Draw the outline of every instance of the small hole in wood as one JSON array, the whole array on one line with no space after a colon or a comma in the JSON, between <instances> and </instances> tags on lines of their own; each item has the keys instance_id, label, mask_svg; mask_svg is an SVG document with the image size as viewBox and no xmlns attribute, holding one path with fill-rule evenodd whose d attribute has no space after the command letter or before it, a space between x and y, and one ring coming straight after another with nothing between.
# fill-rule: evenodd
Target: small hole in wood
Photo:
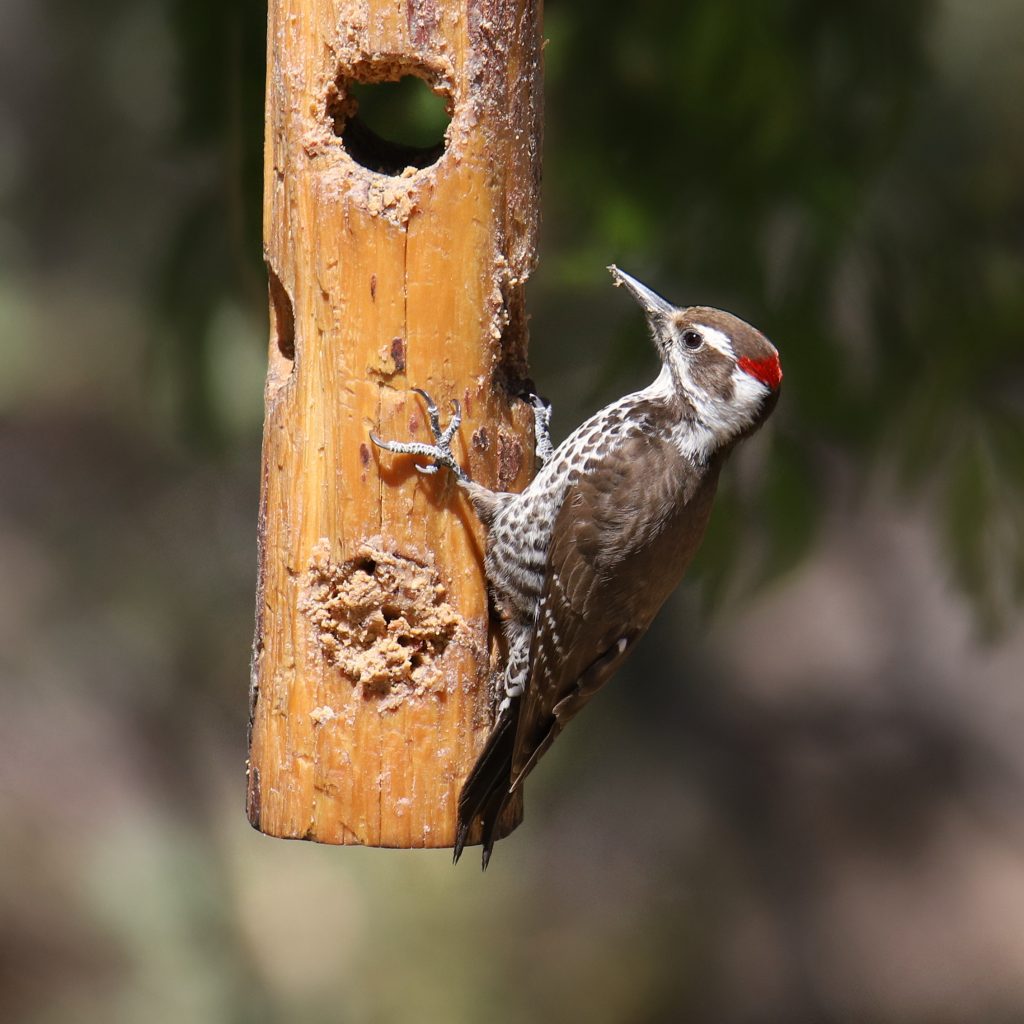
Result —
<instances>
[{"instance_id":1,"label":"small hole in wood","mask_svg":"<svg viewBox=\"0 0 1024 1024\"><path fill-rule=\"evenodd\" d=\"M377 564L374 560L368 558L359 561L356 567L368 575L372 575L376 572Z\"/></svg>"},{"instance_id":2,"label":"small hole in wood","mask_svg":"<svg viewBox=\"0 0 1024 1024\"><path fill-rule=\"evenodd\" d=\"M421 169L431 166L443 155L446 145L446 133L450 119L450 101L428 83L421 69L382 64L371 64L359 67L336 81L328 98L327 111L332 120L335 134L340 137L347 153L356 163L374 172L391 176L399 175L408 168Z\"/></svg>"},{"instance_id":3,"label":"small hole in wood","mask_svg":"<svg viewBox=\"0 0 1024 1024\"><path fill-rule=\"evenodd\" d=\"M268 287L272 313L272 331L279 352L285 360L295 361L295 321L293 305L289 295L277 273L268 265Z\"/></svg>"}]
</instances>

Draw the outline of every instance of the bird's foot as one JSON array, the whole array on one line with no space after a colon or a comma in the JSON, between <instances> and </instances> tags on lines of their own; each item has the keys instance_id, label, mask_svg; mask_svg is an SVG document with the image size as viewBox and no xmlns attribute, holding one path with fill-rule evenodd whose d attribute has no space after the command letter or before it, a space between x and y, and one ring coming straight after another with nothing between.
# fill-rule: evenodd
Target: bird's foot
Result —
<instances>
[{"instance_id":1,"label":"bird's foot","mask_svg":"<svg viewBox=\"0 0 1024 1024\"><path fill-rule=\"evenodd\" d=\"M529 392L522 397L532 406L534 415L535 455L538 466L543 466L550 458L554 451L554 447L550 434L550 422L552 411L551 403L534 393Z\"/></svg>"},{"instance_id":2,"label":"bird's foot","mask_svg":"<svg viewBox=\"0 0 1024 1024\"><path fill-rule=\"evenodd\" d=\"M384 441L371 432L369 436L372 442L378 447L393 453L417 455L432 459L434 464L426 466L416 465L416 470L426 475L433 475L441 465L453 472L458 479L463 481L468 479L458 463L451 449L451 442L461 424L461 409L458 400L452 400L452 417L445 429L441 428L438 408L430 396L421 388L413 388L425 401L430 427L435 441L433 445L417 442Z\"/></svg>"}]
</instances>

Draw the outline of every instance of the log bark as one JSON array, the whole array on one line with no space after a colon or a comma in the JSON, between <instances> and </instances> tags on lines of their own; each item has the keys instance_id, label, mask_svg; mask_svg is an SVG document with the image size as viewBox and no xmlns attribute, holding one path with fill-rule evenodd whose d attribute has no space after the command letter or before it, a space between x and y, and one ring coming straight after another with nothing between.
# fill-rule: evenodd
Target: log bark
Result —
<instances>
[{"instance_id":1,"label":"log bark","mask_svg":"<svg viewBox=\"0 0 1024 1024\"><path fill-rule=\"evenodd\" d=\"M447 473L422 477L408 458L379 453L367 437L430 440L422 402L409 387L424 387L447 413L452 398L460 400L465 418L456 449L471 477L497 489L520 490L533 474L532 416L515 395L527 369L523 286L535 262L541 125L540 0L270 0L269 11L265 194L265 252L270 282L271 329L259 520L259 578L252 668L248 813L252 825L270 835L344 844L408 847L451 846L458 790L485 739L491 719L490 675L500 658L486 599L481 528ZM426 167L372 164L357 145L358 116L350 85L396 80L414 74L445 98L451 118L442 155ZM505 831L519 822L521 806L508 813Z\"/></svg>"}]
</instances>

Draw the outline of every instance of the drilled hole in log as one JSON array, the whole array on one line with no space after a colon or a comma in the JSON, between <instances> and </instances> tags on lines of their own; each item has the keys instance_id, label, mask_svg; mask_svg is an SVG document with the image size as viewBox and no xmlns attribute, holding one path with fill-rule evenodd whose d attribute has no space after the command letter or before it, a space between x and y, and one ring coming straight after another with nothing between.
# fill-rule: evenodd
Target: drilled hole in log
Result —
<instances>
[{"instance_id":1,"label":"drilled hole in log","mask_svg":"<svg viewBox=\"0 0 1024 1024\"><path fill-rule=\"evenodd\" d=\"M285 360L294 361L295 355L295 322L293 304L281 280L273 268L268 265L268 286L272 315L272 332L278 351Z\"/></svg>"},{"instance_id":2,"label":"drilled hole in log","mask_svg":"<svg viewBox=\"0 0 1024 1024\"><path fill-rule=\"evenodd\" d=\"M339 76L328 94L327 112L332 121L335 134L341 139L347 153L355 162L371 171L390 176L401 175L407 168L422 169L433 165L445 152L447 131L451 113L451 97L428 69L384 59L358 65Z\"/></svg>"}]
</instances>

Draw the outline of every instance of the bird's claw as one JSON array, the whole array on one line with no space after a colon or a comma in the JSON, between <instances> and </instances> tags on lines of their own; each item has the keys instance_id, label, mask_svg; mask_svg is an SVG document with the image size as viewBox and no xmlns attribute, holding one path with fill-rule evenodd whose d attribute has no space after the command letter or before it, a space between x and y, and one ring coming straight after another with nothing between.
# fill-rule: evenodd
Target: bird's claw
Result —
<instances>
[{"instance_id":1,"label":"bird's claw","mask_svg":"<svg viewBox=\"0 0 1024 1024\"><path fill-rule=\"evenodd\" d=\"M411 390L422 397L425 403L432 432L436 440L439 439L442 433L439 420L439 413L436 405L429 394L424 390L414 386Z\"/></svg>"},{"instance_id":2,"label":"bird's claw","mask_svg":"<svg viewBox=\"0 0 1024 1024\"><path fill-rule=\"evenodd\" d=\"M429 394L419 387L411 389L423 398L435 444L431 445L418 442L406 442L384 441L371 432L370 439L378 447L393 453L418 455L434 460L434 465L424 466L417 464L416 470L425 475L434 475L440 466L444 466L450 470L461 480L467 479L451 450L451 442L461 423L461 407L457 400L452 401L453 415L447 427L442 430L438 408Z\"/></svg>"}]
</instances>

